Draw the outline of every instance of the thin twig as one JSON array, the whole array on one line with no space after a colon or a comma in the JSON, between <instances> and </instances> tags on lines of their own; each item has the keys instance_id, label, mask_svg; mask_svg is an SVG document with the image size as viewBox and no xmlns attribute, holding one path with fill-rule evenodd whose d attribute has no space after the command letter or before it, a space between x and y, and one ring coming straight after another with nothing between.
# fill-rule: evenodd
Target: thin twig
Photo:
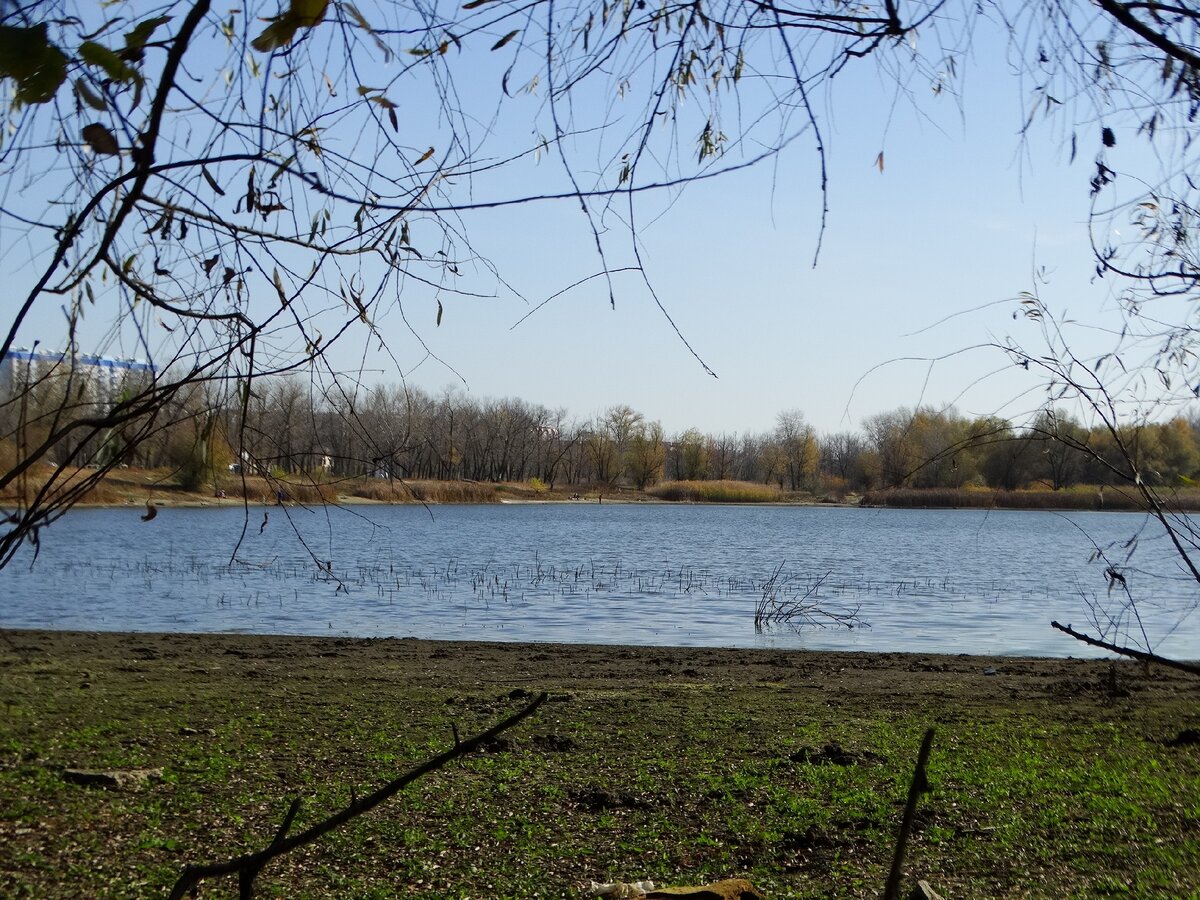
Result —
<instances>
[{"instance_id":1,"label":"thin twig","mask_svg":"<svg viewBox=\"0 0 1200 900\"><path fill-rule=\"evenodd\" d=\"M907 844L911 831L918 801L921 794L927 792L930 788L926 775L926 768L935 730L931 728L926 731L919 753L910 787L890 873L883 894L883 900L898 900L902 875L903 862Z\"/></svg>"},{"instance_id":2,"label":"thin twig","mask_svg":"<svg viewBox=\"0 0 1200 900\"><path fill-rule=\"evenodd\" d=\"M294 837L286 838L285 834L298 807L298 800L293 801L292 807L271 843L263 850L222 862L199 866L187 865L169 895L170 900L180 900L203 879L239 872L242 898L249 898L254 876L271 860L309 843L380 804L414 781L477 749L533 714L549 697L544 691L527 706L480 734L461 742L403 774L367 796L356 800Z\"/></svg>"}]
</instances>

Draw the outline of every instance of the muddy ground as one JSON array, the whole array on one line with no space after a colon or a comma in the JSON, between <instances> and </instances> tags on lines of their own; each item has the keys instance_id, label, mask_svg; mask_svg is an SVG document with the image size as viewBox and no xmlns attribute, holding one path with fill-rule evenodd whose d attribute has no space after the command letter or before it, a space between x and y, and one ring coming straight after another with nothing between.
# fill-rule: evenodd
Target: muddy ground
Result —
<instances>
[{"instance_id":1,"label":"muddy ground","mask_svg":"<svg viewBox=\"0 0 1200 900\"><path fill-rule=\"evenodd\" d=\"M673 884L747 875L770 897L875 896L880 889L920 735L937 728L929 794L910 862L911 875L931 878L947 896L1182 896L1200 893L1200 679L1170 670L1094 660L788 651L334 639L295 637L7 631L0 641L0 896L161 896L187 862L213 861L265 844L293 795L305 799L297 829L437 752L547 690L551 701L488 752L436 773L337 835L270 867L261 878L264 894L280 896L573 897L584 879L651 877ZM83 787L62 777L69 768L164 770L141 790Z\"/></svg>"},{"instance_id":2,"label":"muddy ground","mask_svg":"<svg viewBox=\"0 0 1200 900\"><path fill-rule=\"evenodd\" d=\"M241 685L248 690L266 682L400 680L413 687L462 690L500 685L560 691L587 690L603 685L610 689L648 691L691 682L711 687L768 684L820 697L834 706L855 704L912 706L939 700L986 706L1013 700L1060 699L1080 695L1121 699L1134 689L1141 703L1185 697L1199 698L1197 678L1155 667L1149 678L1144 666L1117 661L925 654L471 642L218 634L174 634L0 630L0 665L33 670L44 676L76 669L82 685L100 686L114 675L138 674L145 679L204 677Z\"/></svg>"}]
</instances>

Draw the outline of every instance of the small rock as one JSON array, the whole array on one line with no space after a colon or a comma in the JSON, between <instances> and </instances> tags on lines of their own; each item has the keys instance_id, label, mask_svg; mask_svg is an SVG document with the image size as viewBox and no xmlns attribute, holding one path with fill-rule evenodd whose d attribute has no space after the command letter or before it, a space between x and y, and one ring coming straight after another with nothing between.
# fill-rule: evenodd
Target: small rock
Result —
<instances>
[{"instance_id":1,"label":"small rock","mask_svg":"<svg viewBox=\"0 0 1200 900\"><path fill-rule=\"evenodd\" d=\"M997 669L989 667L984 669L982 674L986 676L994 676L998 674Z\"/></svg>"},{"instance_id":2,"label":"small rock","mask_svg":"<svg viewBox=\"0 0 1200 900\"><path fill-rule=\"evenodd\" d=\"M62 775L66 781L87 786L121 790L140 790L149 780L162 780L163 768L155 768L120 770L109 770L65 769Z\"/></svg>"},{"instance_id":3,"label":"small rock","mask_svg":"<svg viewBox=\"0 0 1200 900\"><path fill-rule=\"evenodd\" d=\"M925 880L919 880L916 885L908 896L907 900L944 900Z\"/></svg>"},{"instance_id":4,"label":"small rock","mask_svg":"<svg viewBox=\"0 0 1200 900\"><path fill-rule=\"evenodd\" d=\"M216 736L216 731L212 728L205 728L201 729L188 726L180 726L178 733L184 736L196 736L200 735L211 736Z\"/></svg>"}]
</instances>

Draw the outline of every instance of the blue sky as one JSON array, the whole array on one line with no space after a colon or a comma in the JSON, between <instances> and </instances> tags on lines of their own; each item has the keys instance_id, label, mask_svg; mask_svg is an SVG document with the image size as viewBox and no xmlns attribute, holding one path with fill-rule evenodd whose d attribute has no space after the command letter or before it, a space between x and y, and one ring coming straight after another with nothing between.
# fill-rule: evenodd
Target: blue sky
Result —
<instances>
[{"instance_id":1,"label":"blue sky","mask_svg":"<svg viewBox=\"0 0 1200 900\"><path fill-rule=\"evenodd\" d=\"M1002 414L1020 421L1042 403L1041 383L987 344L1013 338L1035 353L1040 348L1037 328L1013 316L1019 292L1036 289L1051 309L1090 325L1111 326L1117 321L1108 283L1095 283L1087 236L1088 186L1099 136L1096 122L1082 126L1077 161L1067 164L1065 118L1042 123L1021 137L1030 98L1006 62L1004 42L981 27L965 70L963 95L935 97L923 78L908 84L915 102L896 97L895 82L868 60L848 68L816 102L828 153L830 214L818 264L812 267L820 220L819 172L811 135L802 135L772 163L692 185L680 195L652 194L638 198L638 238L650 282L687 341L719 377L709 376L680 340L637 274L614 274L615 310L601 278L569 291L521 322L532 306L601 268L588 222L572 201L472 212L462 220L472 242L524 299L503 288L492 298L462 298L411 285L401 297L408 326L395 307L375 319L402 370L361 335L335 348L331 361L345 372L362 366L367 383L405 381L434 393L450 387L481 397L516 396L587 418L614 404L628 404L673 433L692 426L711 433L769 430L778 412L798 408L820 432L857 428L863 417L900 406L955 404L966 415ZM543 90L504 103L504 116L489 135L502 56L466 52L455 66L464 104L480 116L473 132L488 153L528 144L538 128L547 128ZM478 198L562 189L563 170L553 157L520 162L499 182L478 184ZM396 89L400 120L414 152L446 141L431 97ZM53 306L40 310L16 343L57 344L62 316ZM610 266L630 263L630 238L617 208L606 220ZM577 98L575 125L605 122L607 97L585 92ZM611 142L605 135L575 147L580 173ZM1085 354L1109 349L1106 336L1083 329L1076 339ZM21 278L22 254L10 252L3 259L6 276ZM414 220L413 243L428 250L434 235ZM1136 154L1132 135L1119 130L1116 154ZM91 321L80 340L101 344L102 322ZM441 360L426 359L409 325ZM354 75L342 73L338 86L352 92ZM81 348L131 353L129 345ZM441 326L434 326L438 298L445 307ZM757 88L747 80L741 89L752 98ZM387 68L370 74L386 84ZM728 131L737 129L730 102Z\"/></svg>"},{"instance_id":2,"label":"blue sky","mask_svg":"<svg viewBox=\"0 0 1200 900\"><path fill-rule=\"evenodd\" d=\"M599 280L559 298L510 331L527 309L519 300L449 301L441 328L422 328L422 336L467 382L431 362L410 373L410 382L435 390L453 384L480 396L514 395L588 417L615 403L627 403L674 432L693 425L706 432L767 430L780 410L799 408L821 432L856 428L863 416L896 407L954 402L962 413L1025 416L1041 403L1041 384L995 350L967 348L1013 336L1036 351L1038 331L1013 317L1018 293L1035 288L1034 267L1044 267L1048 280L1036 280L1039 293L1051 308L1099 322L1112 321L1108 284L1095 284L1085 222L1096 135L1087 130L1073 166L1051 122L1023 142L1019 132L1029 101L994 47L979 49L961 106L951 97L919 96L919 110L901 101L888 119L894 95L869 63L840 77L824 104L830 175L830 216L818 265L812 268L820 218L817 158L803 136L775 164L690 186L668 211L639 233L651 282L683 334L718 377L713 379L691 356L635 275L618 275L615 311ZM571 204L539 205L474 217L473 239L534 302L598 268L587 222ZM663 199L645 200L646 220Z\"/></svg>"}]
</instances>

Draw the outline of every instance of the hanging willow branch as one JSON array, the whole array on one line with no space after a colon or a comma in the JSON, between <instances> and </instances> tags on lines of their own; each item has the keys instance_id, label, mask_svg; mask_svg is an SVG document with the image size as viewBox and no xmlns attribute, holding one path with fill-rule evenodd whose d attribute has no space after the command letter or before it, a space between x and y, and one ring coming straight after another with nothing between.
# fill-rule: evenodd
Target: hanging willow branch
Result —
<instances>
[{"instance_id":1,"label":"hanging willow branch","mask_svg":"<svg viewBox=\"0 0 1200 900\"><path fill-rule=\"evenodd\" d=\"M198 866L187 865L169 894L170 900L180 900L204 879L237 873L239 877L239 896L245 900L252 896L254 880L265 865L275 858L314 841L343 824L372 809L418 779L475 750L530 716L548 699L548 694L543 692L528 705L481 734L464 741L455 740L454 746L405 773L365 797L355 800L340 810L293 837L286 836L299 807L299 798L295 798L270 844L260 851L222 862Z\"/></svg>"}]
</instances>

